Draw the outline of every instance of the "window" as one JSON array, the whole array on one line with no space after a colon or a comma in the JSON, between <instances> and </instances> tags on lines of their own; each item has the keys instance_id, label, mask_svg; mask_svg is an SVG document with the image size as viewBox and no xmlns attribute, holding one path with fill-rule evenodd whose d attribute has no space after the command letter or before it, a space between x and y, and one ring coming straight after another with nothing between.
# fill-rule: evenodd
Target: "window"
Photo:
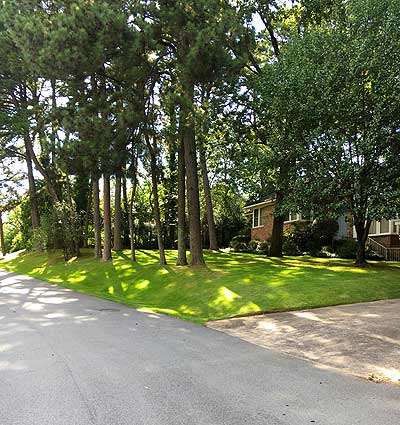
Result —
<instances>
[{"instance_id":1,"label":"window","mask_svg":"<svg viewBox=\"0 0 400 425\"><path fill-rule=\"evenodd\" d=\"M259 209L254 209L253 212L253 227L258 227L259 225Z\"/></svg>"},{"instance_id":2,"label":"window","mask_svg":"<svg viewBox=\"0 0 400 425\"><path fill-rule=\"evenodd\" d=\"M291 212L289 212L285 217L285 221L296 221L301 219L300 214L295 213Z\"/></svg>"},{"instance_id":3,"label":"window","mask_svg":"<svg viewBox=\"0 0 400 425\"><path fill-rule=\"evenodd\" d=\"M260 208L259 211L259 224L260 226L264 225L265 220L264 213L264 208Z\"/></svg>"},{"instance_id":4,"label":"window","mask_svg":"<svg viewBox=\"0 0 400 425\"><path fill-rule=\"evenodd\" d=\"M311 212L298 213L292 212L286 212L284 215L284 221L287 222L297 221L306 220L310 221L312 220L312 216Z\"/></svg>"},{"instance_id":5,"label":"window","mask_svg":"<svg viewBox=\"0 0 400 425\"><path fill-rule=\"evenodd\" d=\"M264 208L257 208L253 210L253 227L258 227L263 226L265 221L264 212Z\"/></svg>"}]
</instances>

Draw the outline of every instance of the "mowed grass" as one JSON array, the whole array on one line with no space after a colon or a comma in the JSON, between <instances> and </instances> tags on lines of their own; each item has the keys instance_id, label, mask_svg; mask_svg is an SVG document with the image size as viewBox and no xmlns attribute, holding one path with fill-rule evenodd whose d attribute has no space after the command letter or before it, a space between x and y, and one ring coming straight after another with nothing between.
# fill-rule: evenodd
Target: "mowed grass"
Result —
<instances>
[{"instance_id":1,"label":"mowed grass","mask_svg":"<svg viewBox=\"0 0 400 425\"><path fill-rule=\"evenodd\" d=\"M400 297L400 263L375 263L365 269L354 268L351 260L321 259L307 257L286 257L281 259L240 253L206 253L207 267L175 267L176 251L167 251L168 266L159 266L157 251L142 250L137 252L138 262L134 264L129 261L129 253L114 254L112 262L105 263L93 258L92 251L86 250L81 258L64 262L59 251L48 254L24 253L0 261L0 267L15 272L28 275L81 292L122 303L134 307L177 316L184 319L202 323L207 321L260 312L272 312L395 298Z\"/></svg>"}]
</instances>

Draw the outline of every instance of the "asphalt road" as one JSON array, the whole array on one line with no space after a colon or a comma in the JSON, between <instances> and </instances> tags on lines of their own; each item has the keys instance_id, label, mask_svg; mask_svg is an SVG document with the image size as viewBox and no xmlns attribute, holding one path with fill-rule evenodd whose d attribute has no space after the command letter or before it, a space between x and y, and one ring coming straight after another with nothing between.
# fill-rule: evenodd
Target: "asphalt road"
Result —
<instances>
[{"instance_id":1,"label":"asphalt road","mask_svg":"<svg viewBox=\"0 0 400 425\"><path fill-rule=\"evenodd\" d=\"M396 425L400 423L400 387L373 383L328 370L321 370L307 362L279 354L205 327L161 315L137 311L114 303L80 294L36 280L0 271L0 425L7 425L223 425L259 425L301 424L340 425Z\"/></svg>"}]
</instances>

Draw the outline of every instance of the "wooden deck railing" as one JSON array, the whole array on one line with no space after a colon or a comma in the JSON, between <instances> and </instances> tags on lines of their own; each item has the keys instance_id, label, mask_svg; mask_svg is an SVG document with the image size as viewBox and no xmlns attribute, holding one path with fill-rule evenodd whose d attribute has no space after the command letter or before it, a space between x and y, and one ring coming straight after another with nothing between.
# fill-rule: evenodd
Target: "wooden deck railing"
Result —
<instances>
[{"instance_id":1,"label":"wooden deck railing","mask_svg":"<svg viewBox=\"0 0 400 425\"><path fill-rule=\"evenodd\" d=\"M372 238L368 237L368 242L372 250L378 255L384 258L385 260L390 261L400 261L400 247L398 247L390 248L386 247Z\"/></svg>"}]
</instances>

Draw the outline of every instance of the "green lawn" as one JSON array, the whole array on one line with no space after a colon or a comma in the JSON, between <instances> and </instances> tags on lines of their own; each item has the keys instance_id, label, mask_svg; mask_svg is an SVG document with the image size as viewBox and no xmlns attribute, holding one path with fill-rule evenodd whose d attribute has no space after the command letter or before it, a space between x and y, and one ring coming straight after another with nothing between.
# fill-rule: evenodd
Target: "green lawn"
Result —
<instances>
[{"instance_id":1,"label":"green lawn","mask_svg":"<svg viewBox=\"0 0 400 425\"><path fill-rule=\"evenodd\" d=\"M355 268L349 260L334 260L303 257L270 258L250 254L228 253L206 253L207 268L175 267L176 251L168 251L167 255L170 265L162 267L157 262L157 251L138 251L138 264L129 263L128 253L114 255L113 262L105 263L94 259L89 251L84 252L83 257L64 263L59 252L48 255L34 253L22 254L0 262L0 267L31 276L84 293L119 302L135 307L173 315L197 322L201 322L263 311L267 312L298 309L400 297L400 263L375 263L368 269Z\"/></svg>"}]
</instances>

